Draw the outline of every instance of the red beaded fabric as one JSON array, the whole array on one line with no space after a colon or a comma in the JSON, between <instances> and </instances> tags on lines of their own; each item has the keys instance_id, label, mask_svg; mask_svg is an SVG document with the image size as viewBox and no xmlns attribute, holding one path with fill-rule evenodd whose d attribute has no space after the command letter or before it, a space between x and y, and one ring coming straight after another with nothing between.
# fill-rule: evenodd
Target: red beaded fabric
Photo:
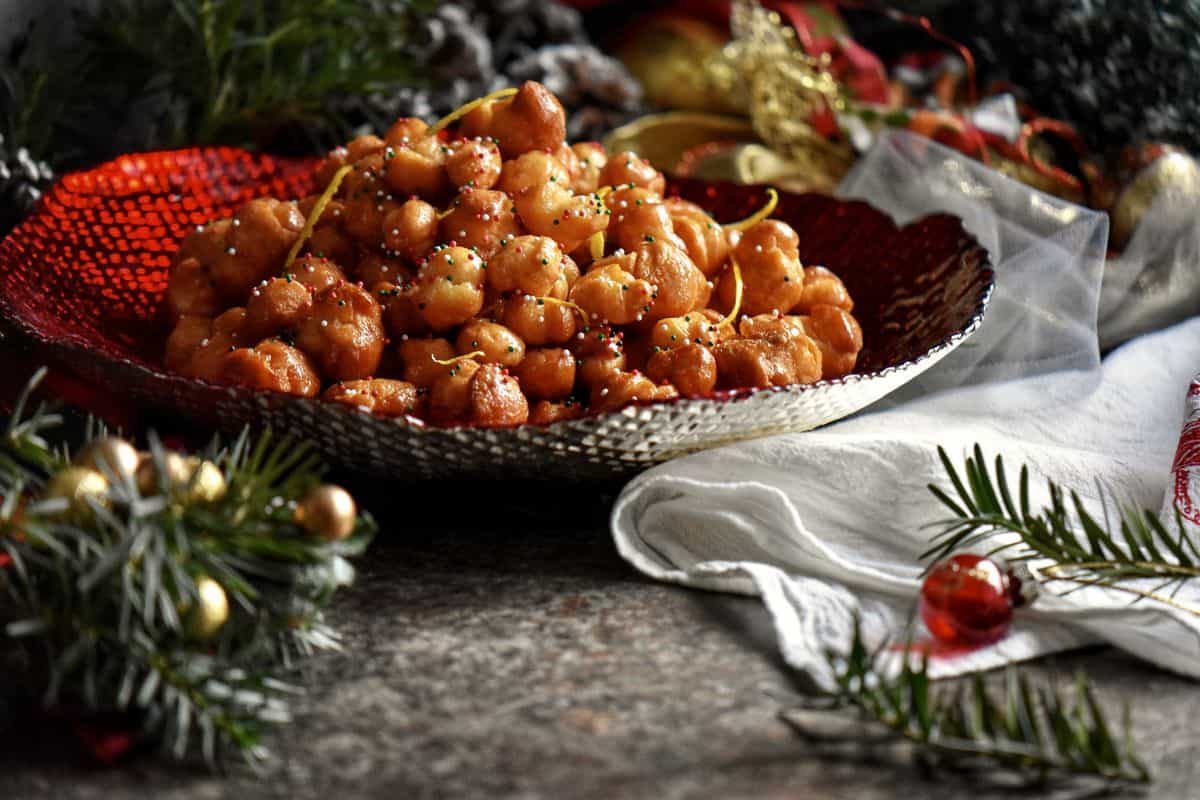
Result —
<instances>
[{"instance_id":1,"label":"red beaded fabric","mask_svg":"<svg viewBox=\"0 0 1200 800\"><path fill-rule=\"evenodd\" d=\"M771 431L812 427L852 412L903 382L895 374L947 351L979 323L993 278L984 252L952 216L932 216L901 229L870 205L817 195L782 195L776 215L801 232L800 258L807 264L824 264L840 275L853 296L865 343L855 375L810 387L787 387L787 392L806 399L813 412L800 421L784 400L759 402L754 409L719 411L714 406L761 393L742 391L674 404L658 428L644 413L641 427L612 423L610 435L598 417L551 425L542 432L459 431L452 436L400 420L366 420L362 414L325 403L235 387L219 387L167 373L160 363L167 330L163 299L170 260L190 227L230 214L253 197L299 198L312 193L312 160L286 160L224 147L131 155L65 178L46 195L39 208L0 244L0 309L6 325L35 342L37 358L67 369L100 386L115 387L133 401L236 428L245 423L284 425L319 442L334 459L355 464L385 446L366 467L392 474L547 474L546 448L581 467L566 474L614 477L686 450ZM722 221L738 220L764 204L762 188L677 179L667 191L698 202ZM362 439L362 448L334 429L344 427ZM509 458L507 438L527 453ZM458 460L449 449L478 448Z\"/></svg>"}]
</instances>

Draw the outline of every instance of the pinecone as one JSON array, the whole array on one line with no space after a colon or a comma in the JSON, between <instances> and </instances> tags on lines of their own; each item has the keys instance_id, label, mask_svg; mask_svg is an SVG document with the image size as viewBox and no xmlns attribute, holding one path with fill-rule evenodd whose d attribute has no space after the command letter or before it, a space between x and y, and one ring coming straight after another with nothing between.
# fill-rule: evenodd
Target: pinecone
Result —
<instances>
[{"instance_id":1,"label":"pinecone","mask_svg":"<svg viewBox=\"0 0 1200 800\"><path fill-rule=\"evenodd\" d=\"M46 163L34 160L27 149L22 146L11 153L6 144L4 136L0 133L0 235L4 235L32 210L44 191L54 181L54 173Z\"/></svg>"},{"instance_id":2,"label":"pinecone","mask_svg":"<svg viewBox=\"0 0 1200 800\"><path fill-rule=\"evenodd\" d=\"M1200 148L1200 0L1027 0L1017 3L981 3L959 0L936 12L934 26L970 47L980 65L984 83L1001 77L1025 89L1030 103L1042 113L1073 122L1094 147L1111 152L1136 141L1170 142L1196 153Z\"/></svg>"}]
</instances>

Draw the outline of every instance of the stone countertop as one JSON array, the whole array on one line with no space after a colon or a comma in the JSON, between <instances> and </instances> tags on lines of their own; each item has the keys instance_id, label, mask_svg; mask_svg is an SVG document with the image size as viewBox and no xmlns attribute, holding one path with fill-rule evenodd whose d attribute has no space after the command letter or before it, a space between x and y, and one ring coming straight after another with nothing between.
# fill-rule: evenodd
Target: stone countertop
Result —
<instances>
[{"instance_id":1,"label":"stone countertop","mask_svg":"<svg viewBox=\"0 0 1200 800\"><path fill-rule=\"evenodd\" d=\"M381 521L382 533L360 565L360 581L336 600L330 619L345 635L345 653L319 655L308 665L296 722L267 737L275 756L260 779L239 768L224 777L143 758L110 770L82 767L36 731L0 732L0 798L157 798L162 800L286 798L660 798L935 798L950 800L1044 796L1036 792L982 787L954 774L931 779L894 751L831 750L799 740L777 718L799 689L776 655L768 622L757 602L647 582L618 558L608 536L606 515L615 487L588 489L463 484L393 487L357 481L349 483ZM1036 669L1066 682L1076 668L1086 667L1110 705L1127 698L1133 705L1136 732L1158 780L1146 798L1200 798L1200 694L1194 685L1108 649L1043 661Z\"/></svg>"}]
</instances>

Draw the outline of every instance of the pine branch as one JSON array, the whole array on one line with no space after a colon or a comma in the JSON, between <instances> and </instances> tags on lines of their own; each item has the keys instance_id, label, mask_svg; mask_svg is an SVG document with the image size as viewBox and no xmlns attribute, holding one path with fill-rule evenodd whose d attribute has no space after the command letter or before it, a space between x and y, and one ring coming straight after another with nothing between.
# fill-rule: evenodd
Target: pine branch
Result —
<instances>
[{"instance_id":1,"label":"pine branch","mask_svg":"<svg viewBox=\"0 0 1200 800\"><path fill-rule=\"evenodd\" d=\"M1041 571L1049 578L1134 592L1138 595L1170 600L1161 592L1200 576L1200 550L1189 535L1178 512L1170 529L1150 509L1138 509L1130 504L1115 504L1118 516L1115 523L1109 519L1109 498L1103 490L1099 491L1105 512L1102 520L1088 511L1079 495L1048 479L1049 505L1035 511L1030 504L1028 467L1021 467L1014 497L1002 456L997 456L991 470L978 444L959 472L941 447L939 453L954 495L931 483L928 488L955 516L936 525L943 528L922 558L937 561L953 552L989 541L998 531L1016 534L1016 540L995 545L993 551L1014 560L1047 559L1054 563ZM1120 585L1131 580L1156 580L1155 590Z\"/></svg>"},{"instance_id":2,"label":"pine branch","mask_svg":"<svg viewBox=\"0 0 1200 800\"><path fill-rule=\"evenodd\" d=\"M1085 675L1078 674L1072 695L1065 697L1055 687L1035 685L1014 666L1007 668L1003 694L996 696L979 672L953 689L931 691L926 658L914 666L905 647L904 664L897 676L888 676L879 664L887 644L873 651L866 647L857 624L849 652L845 657L829 655L838 688L825 699L830 707L854 707L869 721L887 730L891 736L910 742L925 761L961 769L1008 769L1027 780L1046 782L1058 779L1094 777L1115 784L1143 784L1152 778L1132 747L1129 707L1125 707L1120 730L1112 727ZM799 725L784 715L783 720L802 734Z\"/></svg>"}]
</instances>

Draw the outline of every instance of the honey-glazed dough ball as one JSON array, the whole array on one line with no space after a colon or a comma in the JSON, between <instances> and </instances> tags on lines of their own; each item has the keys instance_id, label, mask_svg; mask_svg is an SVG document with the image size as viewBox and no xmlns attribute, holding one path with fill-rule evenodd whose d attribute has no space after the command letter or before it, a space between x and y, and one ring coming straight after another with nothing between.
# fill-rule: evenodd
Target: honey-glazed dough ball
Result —
<instances>
[{"instance_id":1,"label":"honey-glazed dough ball","mask_svg":"<svg viewBox=\"0 0 1200 800\"><path fill-rule=\"evenodd\" d=\"M460 132L466 137L480 137L496 140L505 159L515 158L529 151L553 152L565 139L565 113L559 100L542 84L527 80L513 97L484 103L465 116L460 124Z\"/></svg>"},{"instance_id":2,"label":"honey-glazed dough ball","mask_svg":"<svg viewBox=\"0 0 1200 800\"><path fill-rule=\"evenodd\" d=\"M677 198L668 198L663 202L670 218L674 235L679 238L693 263L709 278L717 274L727 262L730 246L725 229L696 204Z\"/></svg>"},{"instance_id":3,"label":"honey-glazed dough ball","mask_svg":"<svg viewBox=\"0 0 1200 800\"><path fill-rule=\"evenodd\" d=\"M465 323L460 330L455 343L459 355L482 351L483 355L478 357L479 363L495 363L505 367L514 367L520 363L526 354L525 344L517 335L503 325L485 320L476 319Z\"/></svg>"},{"instance_id":4,"label":"honey-glazed dough ball","mask_svg":"<svg viewBox=\"0 0 1200 800\"><path fill-rule=\"evenodd\" d=\"M344 207L342 222L343 230L358 242L371 248L379 247L384 241L383 221L389 213L400 205L392 189L381 177L384 167L384 153L375 153L355 163L354 169L346 175L339 188L339 195Z\"/></svg>"},{"instance_id":5,"label":"honey-glazed dough ball","mask_svg":"<svg viewBox=\"0 0 1200 800\"><path fill-rule=\"evenodd\" d=\"M208 271L199 260L193 257L188 257L176 262L169 271L166 298L171 317L176 320L185 315L214 317L224 306L220 293Z\"/></svg>"},{"instance_id":6,"label":"honey-glazed dough ball","mask_svg":"<svg viewBox=\"0 0 1200 800\"><path fill-rule=\"evenodd\" d=\"M441 332L467 322L481 311L483 303L483 262L479 255L461 246L436 248L418 272L413 295L423 319L435 331Z\"/></svg>"},{"instance_id":7,"label":"honey-glazed dough ball","mask_svg":"<svg viewBox=\"0 0 1200 800\"><path fill-rule=\"evenodd\" d=\"M836 274L822 266L805 267L804 290L799 301L792 309L793 314L808 314L816 305L827 305L836 307L848 312L853 311L853 301L845 285Z\"/></svg>"},{"instance_id":8,"label":"honey-glazed dough ball","mask_svg":"<svg viewBox=\"0 0 1200 800\"><path fill-rule=\"evenodd\" d=\"M562 402L556 402L543 400L534 403L530 410L527 423L537 425L546 425L556 422L581 418L586 412L584 408L580 403L569 400Z\"/></svg>"},{"instance_id":9,"label":"honey-glazed dough ball","mask_svg":"<svg viewBox=\"0 0 1200 800\"><path fill-rule=\"evenodd\" d=\"M707 347L696 344L688 344L681 347L668 350L659 350L651 355L647 364L646 373L649 378L659 384L670 383L684 396L696 396L710 394L716 385L717 375L717 362L711 351Z\"/></svg>"},{"instance_id":10,"label":"honey-glazed dough ball","mask_svg":"<svg viewBox=\"0 0 1200 800\"><path fill-rule=\"evenodd\" d=\"M446 156L445 165L447 175L452 186L460 190L465 187L483 190L491 188L499 178L502 165L502 159L499 148L494 142L480 138L459 140L449 145L450 151Z\"/></svg>"},{"instance_id":11,"label":"honey-glazed dough ball","mask_svg":"<svg viewBox=\"0 0 1200 800\"><path fill-rule=\"evenodd\" d=\"M419 262L430 252L437 242L439 223L437 209L429 203L418 198L412 198L387 214L382 221L384 236L384 243L387 248L413 263Z\"/></svg>"},{"instance_id":12,"label":"honey-glazed dough ball","mask_svg":"<svg viewBox=\"0 0 1200 800\"><path fill-rule=\"evenodd\" d=\"M689 344L697 344L712 348L717 342L737 336L732 325L724 321L724 315L713 309L700 309L681 316L665 318L657 321L651 331L650 338L652 345L664 350L671 349Z\"/></svg>"},{"instance_id":13,"label":"honey-glazed dough ball","mask_svg":"<svg viewBox=\"0 0 1200 800\"><path fill-rule=\"evenodd\" d=\"M801 383L811 383L820 379L822 374L821 353L816 343L809 336L794 334L767 339L749 338L729 340L718 343L713 349L718 371L718 384L725 388L780 386Z\"/></svg>"},{"instance_id":14,"label":"honey-glazed dough ball","mask_svg":"<svg viewBox=\"0 0 1200 800\"><path fill-rule=\"evenodd\" d=\"M591 327L585 332L581 331L571 343L573 352L576 358L576 371L577 383L586 388L597 386L609 377L626 369L627 364L623 343L623 335L607 327Z\"/></svg>"},{"instance_id":15,"label":"honey-glazed dough ball","mask_svg":"<svg viewBox=\"0 0 1200 800\"><path fill-rule=\"evenodd\" d=\"M268 339L250 348L242 347L229 352L223 360L216 381L223 383L279 392L306 397L316 396L320 390L320 380L311 361L305 353L277 339Z\"/></svg>"},{"instance_id":16,"label":"honey-glazed dough ball","mask_svg":"<svg viewBox=\"0 0 1200 800\"><path fill-rule=\"evenodd\" d=\"M653 289L651 306L643 312L647 319L658 319L679 316L704 307L709 300L710 292L708 282L703 274L692 262L684 250L666 241L657 240L641 244L636 251L636 258L632 272L635 277L648 283Z\"/></svg>"},{"instance_id":17,"label":"honey-glazed dough ball","mask_svg":"<svg viewBox=\"0 0 1200 800\"><path fill-rule=\"evenodd\" d=\"M180 371L185 375L213 382L219 381L224 359L230 351L245 344L241 331L246 315L245 308L238 307L229 309L213 320L209 335L200 341L185 368Z\"/></svg>"},{"instance_id":18,"label":"honey-glazed dough ball","mask_svg":"<svg viewBox=\"0 0 1200 800\"><path fill-rule=\"evenodd\" d=\"M456 355L454 345L446 338L410 338L401 342L398 347L403 364L403 374L404 380L420 388L431 388L437 380L448 373L451 368L436 362L452 360ZM460 364L475 363L464 360Z\"/></svg>"},{"instance_id":19,"label":"honey-glazed dough ball","mask_svg":"<svg viewBox=\"0 0 1200 800\"><path fill-rule=\"evenodd\" d=\"M401 118L385 134L386 148L380 153L383 179L390 191L399 197L419 196L439 201L449 193L452 185L446 171L446 159L450 152L450 148L433 135L429 135L429 130L423 121L413 118Z\"/></svg>"},{"instance_id":20,"label":"honey-glazed dough ball","mask_svg":"<svg viewBox=\"0 0 1200 800\"><path fill-rule=\"evenodd\" d=\"M403 285L410 282L415 276L415 270L410 269L405 263L385 255L374 253L367 253L359 260L353 272L354 278L366 286L371 287L384 282Z\"/></svg>"},{"instance_id":21,"label":"honey-glazed dough ball","mask_svg":"<svg viewBox=\"0 0 1200 800\"><path fill-rule=\"evenodd\" d=\"M602 145L597 142L582 142L569 146L575 157L575 169L570 171L573 191L577 194L589 194L595 191L603 185L600 181L601 174L607 162L607 155Z\"/></svg>"},{"instance_id":22,"label":"honey-glazed dough ball","mask_svg":"<svg viewBox=\"0 0 1200 800\"><path fill-rule=\"evenodd\" d=\"M518 291L540 297L548 295L565 273L564 255L556 242L548 237L525 235L508 240L489 260L486 275L488 285L500 292Z\"/></svg>"},{"instance_id":23,"label":"honey-glazed dough ball","mask_svg":"<svg viewBox=\"0 0 1200 800\"><path fill-rule=\"evenodd\" d=\"M600 412L614 411L634 402L654 402L678 398L678 392L673 385L658 385L645 375L638 372L614 372L592 387L589 406L590 410Z\"/></svg>"},{"instance_id":24,"label":"honey-glazed dough ball","mask_svg":"<svg viewBox=\"0 0 1200 800\"><path fill-rule=\"evenodd\" d=\"M776 311L785 312L794 307L803 295L805 274L798 256L798 236L792 228L784 223L768 219L754 225L742 235L734 249L734 255L740 267L743 283L742 314L753 315ZM732 270L728 269L722 275L716 289L716 305L723 309L730 309L734 303L735 285Z\"/></svg>"},{"instance_id":25,"label":"honey-glazed dough ball","mask_svg":"<svg viewBox=\"0 0 1200 800\"><path fill-rule=\"evenodd\" d=\"M527 421L529 412L528 402L517 381L506 369L497 364L486 363L480 366L470 381L470 408L468 421L474 425L484 427L495 427L521 425Z\"/></svg>"},{"instance_id":26,"label":"honey-glazed dough ball","mask_svg":"<svg viewBox=\"0 0 1200 800\"><path fill-rule=\"evenodd\" d=\"M647 161L633 152L625 151L609 157L600 173L599 186L627 187L631 185L647 189L661 197L665 189L665 177Z\"/></svg>"},{"instance_id":27,"label":"honey-glazed dough ball","mask_svg":"<svg viewBox=\"0 0 1200 800\"><path fill-rule=\"evenodd\" d=\"M358 252L355 240L344 230L342 222L345 217L345 205L338 200L331 200L325 208L304 248L307 252L319 257L324 257L347 267L354 267L358 259ZM301 207L307 218L309 211L304 209L305 204L302 200Z\"/></svg>"},{"instance_id":28,"label":"honey-glazed dough ball","mask_svg":"<svg viewBox=\"0 0 1200 800\"><path fill-rule=\"evenodd\" d=\"M831 305L814 305L807 315L796 317L810 337L817 343L822 355L822 379L829 379L841 377L853 371L863 344L862 330L856 319L844 309Z\"/></svg>"},{"instance_id":29,"label":"honey-glazed dough ball","mask_svg":"<svg viewBox=\"0 0 1200 800\"><path fill-rule=\"evenodd\" d=\"M431 386L427 404L427 414L430 420L438 424L447 425L467 422L471 412L471 386L473 378L480 368L478 363L470 359L457 362L449 366L442 366Z\"/></svg>"},{"instance_id":30,"label":"honey-glazed dough ball","mask_svg":"<svg viewBox=\"0 0 1200 800\"><path fill-rule=\"evenodd\" d=\"M643 319L650 311L656 289L647 281L636 277L624 267L631 266L625 257L614 256L592 265L588 272L580 277L570 290L570 300L580 306L588 316L589 322L606 322L614 324L627 324Z\"/></svg>"},{"instance_id":31,"label":"honey-glazed dough ball","mask_svg":"<svg viewBox=\"0 0 1200 800\"><path fill-rule=\"evenodd\" d=\"M182 373L186 372L189 364L198 348L210 336L213 320L206 316L183 315L179 317L166 341L164 363L170 370Z\"/></svg>"},{"instance_id":32,"label":"honey-glazed dough ball","mask_svg":"<svg viewBox=\"0 0 1200 800\"><path fill-rule=\"evenodd\" d=\"M356 285L344 283L325 290L314 296L312 312L296 328L295 339L297 346L311 357L325 377L331 380L348 380L372 377L380 364L385 339L379 303L365 290Z\"/></svg>"},{"instance_id":33,"label":"honey-glazed dough ball","mask_svg":"<svg viewBox=\"0 0 1200 800\"><path fill-rule=\"evenodd\" d=\"M564 348L538 348L527 351L523 360L516 366L514 373L524 394L531 400L560 400L569 396L573 390L576 378L576 356Z\"/></svg>"},{"instance_id":34,"label":"honey-glazed dough ball","mask_svg":"<svg viewBox=\"0 0 1200 800\"><path fill-rule=\"evenodd\" d=\"M572 252L597 232L605 230L609 221L608 209L595 194L576 194L572 191L567 170L552 156L543 152L529 152L517 159L505 163L498 187L511 195L522 224L531 233L552 238L558 243L564 252Z\"/></svg>"},{"instance_id":35,"label":"honey-glazed dough ball","mask_svg":"<svg viewBox=\"0 0 1200 800\"><path fill-rule=\"evenodd\" d=\"M334 262L328 258L314 255L306 255L297 259L282 277L286 280L295 281L308 288L311 292L318 293L337 285L346 282L346 276L340 267Z\"/></svg>"},{"instance_id":36,"label":"honey-glazed dough ball","mask_svg":"<svg viewBox=\"0 0 1200 800\"><path fill-rule=\"evenodd\" d=\"M227 248L210 266L209 272L218 288L228 298L242 300L253 285L280 272L288 251L297 239L305 221L296 204L268 198L258 198L243 205L235 214L226 236Z\"/></svg>"},{"instance_id":37,"label":"honey-glazed dough ball","mask_svg":"<svg viewBox=\"0 0 1200 800\"><path fill-rule=\"evenodd\" d=\"M423 411L424 399L413 384L403 381L379 378L374 379L346 381L331 384L322 395L323 399L358 408L365 411L387 417L420 416Z\"/></svg>"},{"instance_id":38,"label":"honey-glazed dough ball","mask_svg":"<svg viewBox=\"0 0 1200 800\"><path fill-rule=\"evenodd\" d=\"M423 336L431 331L421 313L414 295L415 287L410 285L402 288L386 282L380 282L371 287L371 291L381 305L385 330L392 340L400 341L409 337Z\"/></svg>"},{"instance_id":39,"label":"honey-glazed dough ball","mask_svg":"<svg viewBox=\"0 0 1200 800\"><path fill-rule=\"evenodd\" d=\"M634 251L644 243L659 241L670 242L683 251L685 247L684 241L675 235L668 209L659 196L641 187L616 189L604 199L612 213L606 233L608 240L617 248Z\"/></svg>"},{"instance_id":40,"label":"honey-glazed dough ball","mask_svg":"<svg viewBox=\"0 0 1200 800\"><path fill-rule=\"evenodd\" d=\"M568 307L526 294L516 293L503 297L497 309L497 320L511 330L529 346L561 345L569 341L576 331L576 312Z\"/></svg>"},{"instance_id":41,"label":"honey-glazed dough ball","mask_svg":"<svg viewBox=\"0 0 1200 800\"><path fill-rule=\"evenodd\" d=\"M297 281L284 278L272 278L251 290L246 306L246 316L243 326L243 333L248 341L260 341L297 325L312 312L313 302L310 289Z\"/></svg>"},{"instance_id":42,"label":"honey-glazed dough ball","mask_svg":"<svg viewBox=\"0 0 1200 800\"><path fill-rule=\"evenodd\" d=\"M512 199L502 191L486 190L476 190L467 188L456 197L446 215L439 223L439 237L442 242L452 242L459 247L474 248L485 260L491 258L502 246L502 242L507 242L524 232L513 211Z\"/></svg>"},{"instance_id":43,"label":"honey-glazed dough ball","mask_svg":"<svg viewBox=\"0 0 1200 800\"><path fill-rule=\"evenodd\" d=\"M178 263L189 258L194 258L206 267L214 262L227 248L226 238L233 218L222 218L197 227L187 234L174 257L174 262Z\"/></svg>"}]
</instances>

